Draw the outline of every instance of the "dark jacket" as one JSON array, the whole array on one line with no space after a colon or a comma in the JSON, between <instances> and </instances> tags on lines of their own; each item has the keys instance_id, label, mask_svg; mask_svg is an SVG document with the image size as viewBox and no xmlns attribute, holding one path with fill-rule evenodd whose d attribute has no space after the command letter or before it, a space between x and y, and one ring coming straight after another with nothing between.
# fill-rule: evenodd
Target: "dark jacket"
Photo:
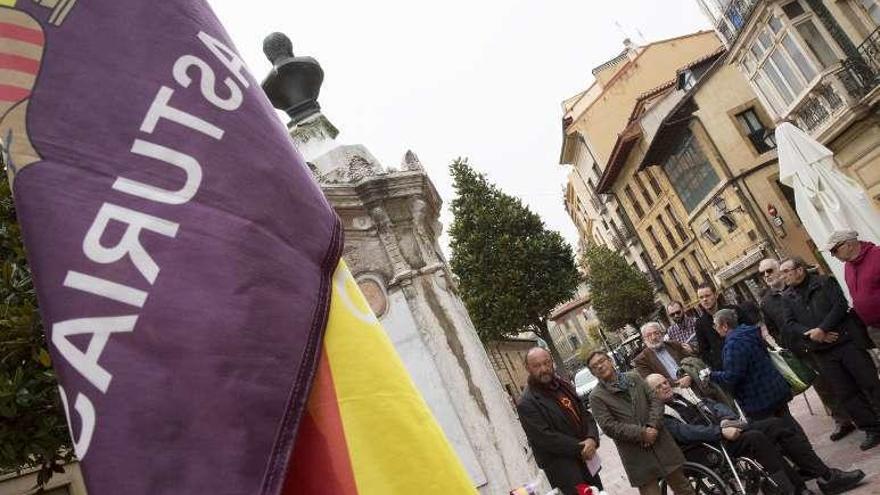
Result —
<instances>
[{"instance_id":1,"label":"dark jacket","mask_svg":"<svg viewBox=\"0 0 880 495\"><path fill-rule=\"evenodd\" d=\"M772 289L768 289L762 297L760 304L762 319L772 337L776 340L778 344L790 350L799 356L803 356L808 350L808 345L802 336L793 335L789 332L783 332L786 322L786 312L785 308L786 302L784 292Z\"/></svg>"},{"instance_id":2,"label":"dark jacket","mask_svg":"<svg viewBox=\"0 0 880 495\"><path fill-rule=\"evenodd\" d=\"M809 349L815 352L822 352L847 342L854 341L863 347L871 347L864 325L855 314L849 311L848 303L840 287L834 278L822 275L807 273L806 277L799 286L789 288L785 293L785 326L782 333L788 333L787 338L800 339L806 343ZM838 340L832 343L816 342L811 340L803 334L814 328L820 328L827 332L835 332L839 334Z\"/></svg>"},{"instance_id":3,"label":"dark jacket","mask_svg":"<svg viewBox=\"0 0 880 495\"><path fill-rule=\"evenodd\" d=\"M666 369L657 357L654 351L650 347L646 346L635 358L633 362L637 372L644 378L651 374L656 373L661 374L671 382L675 382L678 378L677 376L670 376ZM664 343L668 352L677 363L680 363L682 359L691 355L684 348L681 343L668 341Z\"/></svg>"},{"instance_id":4,"label":"dark jacket","mask_svg":"<svg viewBox=\"0 0 880 495\"><path fill-rule=\"evenodd\" d=\"M712 381L726 386L732 393L745 413L750 416L774 411L792 399L790 386L773 364L757 326L742 324L729 332L725 339L722 357L723 361L723 371L713 371L710 376Z\"/></svg>"},{"instance_id":5,"label":"dark jacket","mask_svg":"<svg viewBox=\"0 0 880 495\"><path fill-rule=\"evenodd\" d=\"M722 367L722 361L721 357L723 345L723 340L714 329L713 316L706 311L700 308L698 318L696 324L696 333L700 358L713 370L720 370ZM719 309L732 309L736 311L739 322L752 325L757 324L757 317L759 312L756 306L750 302L739 306L723 305L719 305Z\"/></svg>"},{"instance_id":6,"label":"dark jacket","mask_svg":"<svg viewBox=\"0 0 880 495\"><path fill-rule=\"evenodd\" d=\"M680 396L675 395L671 401L666 403L666 413L664 417L664 425L678 443L684 445L701 442L714 443L722 440L721 428L718 421L722 419L738 419L737 415L724 404L708 399L703 400L704 405L709 409L709 420L699 411L698 407Z\"/></svg>"},{"instance_id":7,"label":"dark jacket","mask_svg":"<svg viewBox=\"0 0 880 495\"><path fill-rule=\"evenodd\" d=\"M627 372L626 377L626 389L621 389L615 384L609 384L601 381L592 391L590 399L591 408L604 433L614 441L631 486L636 487L651 483L677 469L685 462L684 456L672 437L663 427L663 403L636 372ZM641 447L641 433L645 426L652 426L660 431L654 444L648 448Z\"/></svg>"},{"instance_id":8,"label":"dark jacket","mask_svg":"<svg viewBox=\"0 0 880 495\"><path fill-rule=\"evenodd\" d=\"M586 436L581 433L557 403L551 398L537 391L530 385L523 394L517 406L519 418L534 453L537 464L544 470L551 484L567 493L574 493L574 486L585 482L585 475L589 475L584 461L581 457L582 447L579 443L588 438L593 438L599 445L599 433L595 420L579 399L574 402L585 425Z\"/></svg>"}]
</instances>

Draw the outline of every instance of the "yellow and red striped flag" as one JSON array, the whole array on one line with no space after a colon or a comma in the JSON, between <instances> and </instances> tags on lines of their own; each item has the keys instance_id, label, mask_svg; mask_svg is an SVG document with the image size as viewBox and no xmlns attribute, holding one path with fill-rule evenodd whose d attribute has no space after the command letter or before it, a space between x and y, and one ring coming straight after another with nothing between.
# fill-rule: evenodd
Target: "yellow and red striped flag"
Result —
<instances>
[{"instance_id":1,"label":"yellow and red striped flag","mask_svg":"<svg viewBox=\"0 0 880 495\"><path fill-rule=\"evenodd\" d=\"M477 493L465 470L411 379L344 262L340 262L334 275L329 317L316 376L299 432L283 495L308 493L397 494L465 494Z\"/></svg>"}]
</instances>

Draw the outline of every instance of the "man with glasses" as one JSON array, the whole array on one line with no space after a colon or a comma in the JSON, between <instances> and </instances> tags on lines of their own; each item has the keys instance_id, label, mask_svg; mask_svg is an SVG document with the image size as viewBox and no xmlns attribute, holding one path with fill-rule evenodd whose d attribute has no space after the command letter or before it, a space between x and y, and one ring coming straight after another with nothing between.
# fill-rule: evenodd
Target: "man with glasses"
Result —
<instances>
[{"instance_id":1,"label":"man with glasses","mask_svg":"<svg viewBox=\"0 0 880 495\"><path fill-rule=\"evenodd\" d=\"M681 360L691 354L691 349L677 342L663 340L663 330L658 322L647 322L640 329L645 348L632 360L636 370L643 378L653 374L660 374L672 382L678 387L687 388L691 383L691 378L687 374L678 379Z\"/></svg>"},{"instance_id":2,"label":"man with glasses","mask_svg":"<svg viewBox=\"0 0 880 495\"><path fill-rule=\"evenodd\" d=\"M786 294L784 331L803 336L807 342L809 351L815 355L820 367L820 373L824 375L858 427L867 433L865 439L860 445L861 450L867 450L880 444L880 419L870 403L880 405L880 380L873 362L864 347L856 343L853 336L864 331L860 321L848 311L848 303L836 280L830 277L806 272L805 262L799 258L791 258L782 262L781 269L789 289Z\"/></svg>"},{"instance_id":3,"label":"man with glasses","mask_svg":"<svg viewBox=\"0 0 880 495\"><path fill-rule=\"evenodd\" d=\"M606 354L600 351L594 351L587 358L587 364L594 376L599 379L599 383L593 390L590 397L590 404L595 418L604 433L614 441L631 486L638 488L640 495L660 495L659 481L664 478L676 495L696 495L694 490L683 473L684 455L670 434L663 426L664 404L636 372L621 373L617 372Z\"/></svg>"},{"instance_id":4,"label":"man with glasses","mask_svg":"<svg viewBox=\"0 0 880 495\"><path fill-rule=\"evenodd\" d=\"M668 340L682 344L686 344L692 347L696 344L695 326L696 318L691 316L685 315L682 303L678 301L674 301L666 306L667 315L673 323L667 329Z\"/></svg>"},{"instance_id":5,"label":"man with glasses","mask_svg":"<svg viewBox=\"0 0 880 495\"><path fill-rule=\"evenodd\" d=\"M880 327L880 247L868 241L859 241L858 232L850 230L840 230L832 233L825 246L833 256L844 263L846 283L853 301L853 308L865 324L874 327Z\"/></svg>"},{"instance_id":6,"label":"man with glasses","mask_svg":"<svg viewBox=\"0 0 880 495\"><path fill-rule=\"evenodd\" d=\"M791 414L788 405L792 397L790 385L775 367L766 348L759 329L754 325L739 323L735 310L721 309L712 316L715 329L724 340L723 355L724 370L710 372L708 378L713 382L727 387L733 394L751 424L770 418L778 418L792 433L800 445L808 445L809 441L801 426ZM858 484L866 475L859 470L845 471L830 468L821 461L798 466L817 478L820 490L825 494L842 493Z\"/></svg>"},{"instance_id":7,"label":"man with glasses","mask_svg":"<svg viewBox=\"0 0 880 495\"><path fill-rule=\"evenodd\" d=\"M761 300L760 307L764 323L772 337L782 346L792 351L796 356L817 371L820 366L815 354L809 352L807 341L801 335L783 331L785 324L785 279L780 270L779 260L768 258L760 262L759 269L768 288ZM831 385L823 375L819 374L813 383L818 396L828 410L830 410L836 426L829 438L833 441L838 441L853 432L856 428L848 414L838 401Z\"/></svg>"}]
</instances>

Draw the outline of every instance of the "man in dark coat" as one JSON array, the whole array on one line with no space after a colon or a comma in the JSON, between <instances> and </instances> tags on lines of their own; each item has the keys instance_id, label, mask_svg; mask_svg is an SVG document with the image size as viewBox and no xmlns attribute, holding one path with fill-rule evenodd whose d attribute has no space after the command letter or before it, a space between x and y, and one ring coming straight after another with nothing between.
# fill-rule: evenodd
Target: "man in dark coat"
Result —
<instances>
[{"instance_id":1,"label":"man in dark coat","mask_svg":"<svg viewBox=\"0 0 880 495\"><path fill-rule=\"evenodd\" d=\"M573 386L556 375L554 362L549 352L537 347L529 351L526 358L526 366L529 373L528 386L517 405L520 421L535 455L536 462L545 472L551 484L567 495L577 495L577 485L602 486L598 473L592 476L587 467L587 461L595 456L599 445L599 432L593 417L579 399Z\"/></svg>"},{"instance_id":2,"label":"man in dark coat","mask_svg":"<svg viewBox=\"0 0 880 495\"><path fill-rule=\"evenodd\" d=\"M782 332L785 322L785 281L780 269L779 261L772 258L766 258L759 263L759 270L768 286L767 290L762 297L760 307L763 321L771 336L776 340L778 344L790 350L799 358L815 370L819 370L819 364L815 355L809 351L807 341L800 335L794 335ZM812 385L824 406L831 411L831 415L835 423L835 429L830 435L831 441L838 441L853 432L856 428L848 414L841 404L831 385L823 374L818 374Z\"/></svg>"},{"instance_id":3,"label":"man in dark coat","mask_svg":"<svg viewBox=\"0 0 880 495\"><path fill-rule=\"evenodd\" d=\"M779 418L795 435L799 443L809 445L809 441L800 425L791 414L787 404L792 398L789 384L773 364L766 348L759 328L755 325L739 324L736 312L730 309L724 309L716 312L713 318L716 330L724 340L723 357L723 371L711 371L709 379L730 389L750 422L756 422L770 418ZM830 468L823 463L814 464L799 467L811 470L810 474L818 478L818 486L824 494L841 493L858 484L865 475L860 470L842 471Z\"/></svg>"},{"instance_id":4,"label":"man in dark coat","mask_svg":"<svg viewBox=\"0 0 880 495\"><path fill-rule=\"evenodd\" d=\"M711 369L718 370L722 368L721 354L724 340L714 330L712 316L720 309L734 309L737 313L740 320L752 324L757 324L757 307L750 303L739 306L719 305L719 298L714 286L708 283L704 283L698 286L697 293L699 302L698 309L699 314L695 327L699 356Z\"/></svg>"},{"instance_id":5,"label":"man in dark coat","mask_svg":"<svg viewBox=\"0 0 880 495\"><path fill-rule=\"evenodd\" d=\"M872 360L862 344L858 344L855 337L864 334L864 328L860 320L848 310L848 303L836 280L826 276L807 273L803 259L791 258L781 263L781 270L790 289L786 293L786 323L783 331L806 340L810 351L815 354L820 366L820 373L826 376L846 409L858 427L867 433L865 440L859 447L864 451L880 444L880 419L870 403L880 405L880 381Z\"/></svg>"}]
</instances>

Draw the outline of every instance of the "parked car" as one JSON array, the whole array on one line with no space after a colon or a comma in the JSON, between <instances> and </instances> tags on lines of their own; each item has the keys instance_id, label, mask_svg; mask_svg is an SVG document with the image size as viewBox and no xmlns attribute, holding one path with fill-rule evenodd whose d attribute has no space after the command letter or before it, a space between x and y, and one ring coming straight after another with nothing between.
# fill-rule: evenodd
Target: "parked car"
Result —
<instances>
[{"instance_id":1,"label":"parked car","mask_svg":"<svg viewBox=\"0 0 880 495\"><path fill-rule=\"evenodd\" d=\"M589 401L589 396L592 390L598 383L598 379L593 375L589 369L585 367L580 370L575 374L574 383L576 390L578 396L585 405L588 405Z\"/></svg>"}]
</instances>

